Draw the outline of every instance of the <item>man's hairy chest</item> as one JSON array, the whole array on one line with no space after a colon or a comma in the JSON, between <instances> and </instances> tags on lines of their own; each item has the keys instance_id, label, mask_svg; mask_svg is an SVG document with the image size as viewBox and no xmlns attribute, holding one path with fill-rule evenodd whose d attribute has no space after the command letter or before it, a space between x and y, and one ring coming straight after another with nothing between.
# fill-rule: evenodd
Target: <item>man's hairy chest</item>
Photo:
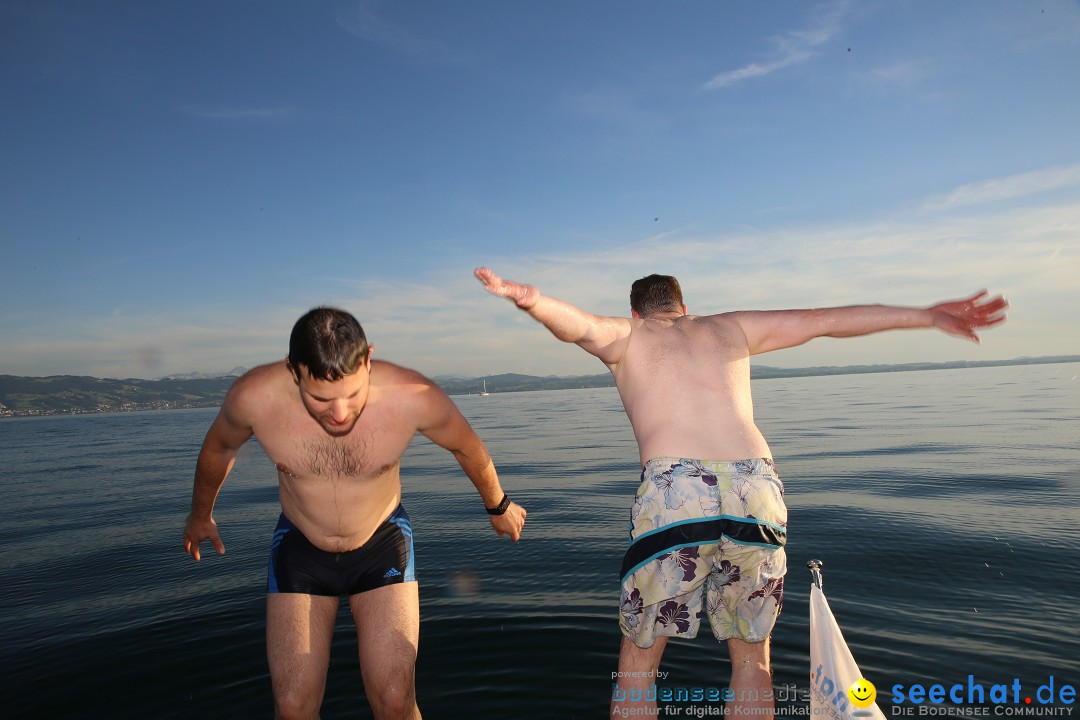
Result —
<instances>
[{"instance_id":1,"label":"man's hairy chest","mask_svg":"<svg viewBox=\"0 0 1080 720\"><path fill-rule=\"evenodd\" d=\"M301 433L275 432L265 441L259 438L268 455L281 472L290 477L356 478L361 479L382 475L398 462L408 445L413 433L398 428L356 427L347 436L333 437L322 431Z\"/></svg>"}]
</instances>

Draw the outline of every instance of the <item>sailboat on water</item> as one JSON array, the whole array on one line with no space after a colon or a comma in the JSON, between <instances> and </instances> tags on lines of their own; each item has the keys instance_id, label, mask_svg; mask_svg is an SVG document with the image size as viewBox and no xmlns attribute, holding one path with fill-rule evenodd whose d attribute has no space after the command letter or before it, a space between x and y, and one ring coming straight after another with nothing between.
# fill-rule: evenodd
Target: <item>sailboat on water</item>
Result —
<instances>
[{"instance_id":1,"label":"sailboat on water","mask_svg":"<svg viewBox=\"0 0 1080 720\"><path fill-rule=\"evenodd\" d=\"M483 388L480 394L480 396L486 396L490 395L486 388L486 380L487 379L483 380Z\"/></svg>"}]
</instances>

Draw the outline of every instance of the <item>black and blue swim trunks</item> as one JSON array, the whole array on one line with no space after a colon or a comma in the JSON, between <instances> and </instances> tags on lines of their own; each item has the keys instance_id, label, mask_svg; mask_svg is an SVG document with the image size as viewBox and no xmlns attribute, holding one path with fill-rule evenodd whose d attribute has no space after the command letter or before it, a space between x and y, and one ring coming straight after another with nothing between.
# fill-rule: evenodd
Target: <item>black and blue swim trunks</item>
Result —
<instances>
[{"instance_id":1,"label":"black and blue swim trunks","mask_svg":"<svg viewBox=\"0 0 1080 720\"><path fill-rule=\"evenodd\" d=\"M273 536L269 561L267 593L298 593L323 596L353 595L393 584L415 581L413 537L410 519L400 503L392 514L378 527L370 539L360 547L350 551L336 553L324 551L316 547L282 514Z\"/></svg>"}]
</instances>

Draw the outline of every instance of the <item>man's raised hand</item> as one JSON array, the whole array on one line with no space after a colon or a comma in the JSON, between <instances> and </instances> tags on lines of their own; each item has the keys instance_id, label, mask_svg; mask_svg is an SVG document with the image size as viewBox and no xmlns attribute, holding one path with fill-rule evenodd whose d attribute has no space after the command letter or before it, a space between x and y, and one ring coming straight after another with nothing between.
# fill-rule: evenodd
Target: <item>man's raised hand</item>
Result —
<instances>
[{"instance_id":1,"label":"man's raised hand","mask_svg":"<svg viewBox=\"0 0 1080 720\"><path fill-rule=\"evenodd\" d=\"M1005 310L1009 307L1008 302L1000 295L989 299L987 290L982 290L969 298L961 300L943 302L927 308L931 312L933 326L944 332L969 339L976 343L980 342L975 330L977 328L987 328L997 326L1006 320Z\"/></svg>"},{"instance_id":2,"label":"man's raised hand","mask_svg":"<svg viewBox=\"0 0 1080 720\"><path fill-rule=\"evenodd\" d=\"M492 294L510 299L521 309L527 310L535 306L541 295L535 287L502 279L489 268L483 267L474 270L474 275L484 286L486 290Z\"/></svg>"}]
</instances>

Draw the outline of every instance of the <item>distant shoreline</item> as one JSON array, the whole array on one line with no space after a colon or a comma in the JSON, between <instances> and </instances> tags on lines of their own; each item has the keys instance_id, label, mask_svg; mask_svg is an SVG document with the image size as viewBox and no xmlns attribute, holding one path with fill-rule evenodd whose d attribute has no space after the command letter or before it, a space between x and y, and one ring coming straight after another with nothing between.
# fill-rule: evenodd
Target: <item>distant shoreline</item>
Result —
<instances>
[{"instance_id":1,"label":"distant shoreline","mask_svg":"<svg viewBox=\"0 0 1080 720\"><path fill-rule=\"evenodd\" d=\"M217 407L221 404L228 389L239 376L231 375L214 378L169 378L158 380L125 379L119 380L77 376L35 377L0 375L0 419L4 418ZM751 365L752 380L800 377L1031 365L1079 363L1080 355L1029 357L1004 360L841 366L819 366L800 368L781 368ZM516 374L504 374L473 378L444 378L435 380L448 395L478 395L484 382L491 393L614 387L614 380L609 373L595 375L544 377Z\"/></svg>"}]
</instances>

